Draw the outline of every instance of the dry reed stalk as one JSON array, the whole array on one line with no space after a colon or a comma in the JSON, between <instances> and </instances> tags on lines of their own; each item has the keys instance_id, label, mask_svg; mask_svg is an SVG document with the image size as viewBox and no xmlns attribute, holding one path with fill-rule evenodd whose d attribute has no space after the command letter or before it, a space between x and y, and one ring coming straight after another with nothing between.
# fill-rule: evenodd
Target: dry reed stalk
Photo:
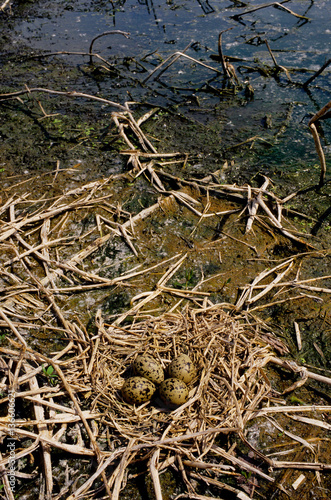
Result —
<instances>
[{"instance_id":1,"label":"dry reed stalk","mask_svg":"<svg viewBox=\"0 0 331 500\"><path fill-rule=\"evenodd\" d=\"M40 420L18 421L14 422L18 427L33 426L37 426L43 424L47 426L53 426L56 424L69 425L67 424L74 423L82 421L78 415L73 415L71 416L66 413L64 414L56 414L56 417L53 416L49 418ZM102 413L98 413L92 414L88 411L83 412L85 418L89 420L99 420L103 415Z\"/></svg>"},{"instance_id":2,"label":"dry reed stalk","mask_svg":"<svg viewBox=\"0 0 331 500\"><path fill-rule=\"evenodd\" d=\"M293 420L295 420L307 424L319 427L325 429L329 431L331 430L331 424L329 424L320 420L315 419L301 416L298 416L286 414L286 416L287 416Z\"/></svg>"},{"instance_id":3,"label":"dry reed stalk","mask_svg":"<svg viewBox=\"0 0 331 500\"><path fill-rule=\"evenodd\" d=\"M132 449L136 440L134 438L129 440L129 442L123 454L122 455L121 460L116 471L116 474L113 474L112 478L108 482L109 487L113 486L111 497L112 500L119 500L119 495L124 474L128 466L135 455L135 453L132 454ZM111 483L114 482L114 485Z\"/></svg>"},{"instance_id":4,"label":"dry reed stalk","mask_svg":"<svg viewBox=\"0 0 331 500\"><path fill-rule=\"evenodd\" d=\"M46 484L46 499L50 500L52 495L53 489L53 483L52 466L50 450L48 446L42 440L41 442L42 454L43 458L43 462L44 476ZM34 398L38 401L34 403L34 411L35 417L38 422L37 427L39 434L40 438L47 437L45 438L52 437L52 432L48 428L47 424L45 424L44 408L43 407L38 400L41 400L41 396L39 394ZM29 379L30 390L38 390L39 387L36 376L34 376ZM32 369L29 364L25 361L24 366L25 371L29 374Z\"/></svg>"},{"instance_id":5,"label":"dry reed stalk","mask_svg":"<svg viewBox=\"0 0 331 500\"><path fill-rule=\"evenodd\" d=\"M303 286L307 284L315 281L324 280L329 280L331 277L331 275L327 275L323 276L319 276L302 280L299 280L296 278L291 281L282 282L282 283L275 284L275 287L293 286L294 287L299 286ZM320 290L324 290L328 291L331 289L318 287L312 287ZM255 288L256 289L264 288L264 285L256 285ZM312 254L314 254L313 251Z\"/></svg>"},{"instance_id":6,"label":"dry reed stalk","mask_svg":"<svg viewBox=\"0 0 331 500\"><path fill-rule=\"evenodd\" d=\"M298 365L293 361L288 361L284 360L284 361L278 358L272 357L270 360L270 362L282 367L283 368L291 371L295 373L300 373L304 372L305 379L306 378L310 378L317 381L331 385L331 378L320 375L312 372L308 370L304 367Z\"/></svg>"},{"instance_id":7,"label":"dry reed stalk","mask_svg":"<svg viewBox=\"0 0 331 500\"><path fill-rule=\"evenodd\" d=\"M149 466L150 471L153 483L156 500L163 500L161 485L158 472L158 465L160 453L160 449L157 449L153 454L150 461Z\"/></svg>"},{"instance_id":8,"label":"dry reed stalk","mask_svg":"<svg viewBox=\"0 0 331 500\"><path fill-rule=\"evenodd\" d=\"M261 189L258 193L256 199L252 199L251 196L251 188L248 184L247 191L247 199L248 197L247 205L249 216L248 221L247 219L246 229L245 233L247 234L252 228L253 223L256 216L259 204L259 199L261 199L262 195L262 191L265 191L267 188L269 183L269 179L265 177L265 180L262 186L261 185Z\"/></svg>"},{"instance_id":9,"label":"dry reed stalk","mask_svg":"<svg viewBox=\"0 0 331 500\"><path fill-rule=\"evenodd\" d=\"M15 431L15 436L38 440L40 442L58 449L68 452L69 454L73 454L91 456L95 456L94 450L77 445L67 444L51 438L44 436L41 437L39 433L38 434L33 432L17 428ZM10 428L4 424L0 424L0 431L6 435L10 435Z\"/></svg>"},{"instance_id":10,"label":"dry reed stalk","mask_svg":"<svg viewBox=\"0 0 331 500\"><path fill-rule=\"evenodd\" d=\"M124 321L127 316L134 315L146 304L155 298L162 293L162 286L169 281L172 277L178 270L188 255L186 254L180 258L176 263L171 266L157 283L156 286L156 290L149 292L143 293L144 297L142 300L128 311L124 313L116 319L115 323L118 325ZM133 302L141 298L141 295L133 298L132 301Z\"/></svg>"},{"instance_id":11,"label":"dry reed stalk","mask_svg":"<svg viewBox=\"0 0 331 500\"><path fill-rule=\"evenodd\" d=\"M16 98L22 95L34 93L34 92L66 96L70 98L77 97L85 98L97 101L114 107L122 110L127 112L127 107L121 105L112 101L95 96L79 92L73 91L64 92L43 88L28 88L28 89L10 93L0 94L0 100L4 100Z\"/></svg>"},{"instance_id":12,"label":"dry reed stalk","mask_svg":"<svg viewBox=\"0 0 331 500\"><path fill-rule=\"evenodd\" d=\"M251 285L246 286L243 291L236 304L236 307L239 309L246 305L254 302L271 290L277 282L279 282L290 269L293 265L293 258L279 264L271 269L267 269L259 274L253 281ZM252 297L253 291L260 281L283 268L286 267L285 271L284 271L276 276L272 283L264 286L264 290L254 297Z\"/></svg>"},{"instance_id":13,"label":"dry reed stalk","mask_svg":"<svg viewBox=\"0 0 331 500\"><path fill-rule=\"evenodd\" d=\"M0 11L4 11L4 10L8 5L8 3L9 5L11 0L5 0L1 6L0 7ZM11 6L10 5L10 10L11 10Z\"/></svg>"},{"instance_id":14,"label":"dry reed stalk","mask_svg":"<svg viewBox=\"0 0 331 500\"><path fill-rule=\"evenodd\" d=\"M60 238L50 241L44 242L34 247L29 245L30 248L18 256L7 261L3 265L4 267L9 266L22 259L29 255L34 254L38 257L42 256L45 263L50 261L49 254L47 250L50 247L59 245L59 243L70 240L65 236L64 238ZM39 254L39 250L42 250L42 254Z\"/></svg>"},{"instance_id":15,"label":"dry reed stalk","mask_svg":"<svg viewBox=\"0 0 331 500\"><path fill-rule=\"evenodd\" d=\"M331 464L320 463L316 462L300 462L278 461L274 461L273 467L277 469L293 469L319 471L330 471L331 469Z\"/></svg>"},{"instance_id":16,"label":"dry reed stalk","mask_svg":"<svg viewBox=\"0 0 331 500\"><path fill-rule=\"evenodd\" d=\"M11 330L23 346L27 346L26 340L24 339L15 326L5 313L3 309L0 306L0 315Z\"/></svg>"},{"instance_id":17,"label":"dry reed stalk","mask_svg":"<svg viewBox=\"0 0 331 500\"><path fill-rule=\"evenodd\" d=\"M161 176L175 180L180 184L187 185L206 191L213 195L220 196L228 196L235 197L236 201L243 203L248 202L248 210L251 210L250 203L251 193L257 194L254 204L258 203L267 215L268 221L275 227L286 237L300 244L316 250L315 246L302 239L297 236L300 235L307 237L310 235L297 233L298 235L295 235L282 224L280 214L284 202L289 200L289 196L283 201L270 192L263 189L263 194L276 202L278 211L278 218L274 215L263 199L259 194L262 193L262 188L254 188L250 186L241 187L232 185L227 185L211 183L203 183L200 179L195 179L192 181L185 180L163 172L164 171L156 171ZM249 231L256 216L255 208L252 215L249 219ZM202 214L192 207L188 206L197 215L201 216ZM247 199L240 193L247 193L248 198ZM209 214L205 214L205 216L209 216Z\"/></svg>"},{"instance_id":18,"label":"dry reed stalk","mask_svg":"<svg viewBox=\"0 0 331 500\"><path fill-rule=\"evenodd\" d=\"M170 65L166 66L163 71L165 71L169 66L178 60L180 56L178 53L175 53L169 56L160 64L144 79L142 83L146 83L146 81L152 77L157 71L169 61L173 60L172 61L170 64ZM182 52L183 53L184 53L191 47L192 43L191 41L184 49Z\"/></svg>"},{"instance_id":19,"label":"dry reed stalk","mask_svg":"<svg viewBox=\"0 0 331 500\"><path fill-rule=\"evenodd\" d=\"M310 444L307 440L293 433L288 431L285 429L279 424L276 421L273 417L267 417L267 421L271 423L278 430L288 437L297 442L298 442L308 449L314 454L315 452L314 446Z\"/></svg>"},{"instance_id":20,"label":"dry reed stalk","mask_svg":"<svg viewBox=\"0 0 331 500\"><path fill-rule=\"evenodd\" d=\"M266 212L272 224L273 225L277 228L287 237L295 241L312 249L316 249L314 246L303 240L294 235L286 229L283 226L279 220L275 217L262 198L261 198L257 200L262 209ZM308 235L303 235L306 236Z\"/></svg>"},{"instance_id":21,"label":"dry reed stalk","mask_svg":"<svg viewBox=\"0 0 331 500\"><path fill-rule=\"evenodd\" d=\"M276 480L270 476L264 473L259 469L257 467L253 466L244 460L236 457L227 452L218 446L214 445L212 447L212 451L217 455L221 456L221 457L226 459L232 463L247 471L255 474L269 481L269 482L273 482Z\"/></svg>"},{"instance_id":22,"label":"dry reed stalk","mask_svg":"<svg viewBox=\"0 0 331 500\"><path fill-rule=\"evenodd\" d=\"M46 277L41 280L41 284L45 286L51 281L62 275L64 270L69 270L74 272L83 277L104 283L109 286L122 281L117 279L113 280L108 280L99 276L87 273L77 268L76 264L89 255L98 248L99 244L104 244L109 239L110 235L108 233L105 237L101 238L95 242L89 247L84 249L84 251L73 257L68 261L64 263L52 260L49 260L35 248L34 249L27 245L28 249L28 254L33 254L38 258L51 265L56 265L58 269L49 273ZM147 217L161 206L162 208L162 202L160 202L144 210L122 225L123 232L126 232L126 227L131 227L134 223ZM51 210L41 215L46 221L46 217L56 216L59 212ZM21 227L34 222L35 218L27 218L21 226ZM69 208L77 208L79 205L84 206L82 201L77 203L71 204L70 203ZM68 287L68 291L83 289L83 287ZM88 187L93 188L98 187L97 183ZM93 288L95 286L86 286L85 289ZM69 193L72 194L76 194L76 189ZM7 238L10 234L6 234L3 238ZM62 291L55 287L56 292ZM59 211L65 210L66 209L61 207ZM40 221L40 214L37 215L38 219ZM21 239L22 244L26 243ZM58 201L54 204L57 205Z\"/></svg>"},{"instance_id":23,"label":"dry reed stalk","mask_svg":"<svg viewBox=\"0 0 331 500\"><path fill-rule=\"evenodd\" d=\"M298 323L295 321L293 322L296 336L298 352L299 351L302 349L302 342L300 329Z\"/></svg>"},{"instance_id":24,"label":"dry reed stalk","mask_svg":"<svg viewBox=\"0 0 331 500\"><path fill-rule=\"evenodd\" d=\"M67 212L71 210L75 210L79 208L86 208L88 205L86 198L81 200L75 201L69 204L66 204L59 207L51 207L40 213L38 213L29 217L24 217L16 222L11 222L6 225L10 228L6 231L5 227L0 236L0 241L4 241L14 234L15 234L22 228L31 224L41 222L42 220L57 216L63 212ZM93 204L98 204L102 200L98 199L93 200ZM73 194L72 192L67 194Z\"/></svg>"},{"instance_id":25,"label":"dry reed stalk","mask_svg":"<svg viewBox=\"0 0 331 500\"><path fill-rule=\"evenodd\" d=\"M331 412L331 406L323 405L311 405L289 406L284 404L280 406L273 406L265 407L259 410L253 410L251 418L254 418L270 414L285 413L294 413L298 412L300 413L311 412L315 413L316 412Z\"/></svg>"}]
</instances>

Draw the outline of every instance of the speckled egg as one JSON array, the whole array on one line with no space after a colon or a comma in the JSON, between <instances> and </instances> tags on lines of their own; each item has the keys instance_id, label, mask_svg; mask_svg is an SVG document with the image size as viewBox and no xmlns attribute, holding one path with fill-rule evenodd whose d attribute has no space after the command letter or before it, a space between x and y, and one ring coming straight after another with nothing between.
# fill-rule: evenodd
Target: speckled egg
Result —
<instances>
[{"instance_id":1,"label":"speckled egg","mask_svg":"<svg viewBox=\"0 0 331 500\"><path fill-rule=\"evenodd\" d=\"M187 354L181 354L173 360L169 365L168 372L170 377L177 378L187 384L187 383L191 382L196 375L196 368L193 362Z\"/></svg>"},{"instance_id":2,"label":"speckled egg","mask_svg":"<svg viewBox=\"0 0 331 500\"><path fill-rule=\"evenodd\" d=\"M164 374L163 369L160 363L152 356L147 354L138 355L134 362L133 367L134 373L139 376L144 377L152 382L158 386L164 379Z\"/></svg>"},{"instance_id":3,"label":"speckled egg","mask_svg":"<svg viewBox=\"0 0 331 500\"><path fill-rule=\"evenodd\" d=\"M127 379L122 387L121 391L123 398L127 403L134 404L134 403L139 404L149 401L152 397L156 390L156 386L149 380L143 377L135 376Z\"/></svg>"},{"instance_id":4,"label":"speckled egg","mask_svg":"<svg viewBox=\"0 0 331 500\"><path fill-rule=\"evenodd\" d=\"M189 393L188 388L184 382L176 378L171 378L164 380L161 384L159 388L159 394L162 400L167 404L173 406L178 406L184 404L188 399Z\"/></svg>"}]
</instances>

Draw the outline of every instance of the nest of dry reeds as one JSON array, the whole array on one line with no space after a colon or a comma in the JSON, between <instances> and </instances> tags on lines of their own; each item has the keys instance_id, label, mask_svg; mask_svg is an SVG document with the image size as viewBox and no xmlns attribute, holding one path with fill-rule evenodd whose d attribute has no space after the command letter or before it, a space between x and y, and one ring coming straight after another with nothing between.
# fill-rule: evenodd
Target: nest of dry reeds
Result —
<instances>
[{"instance_id":1,"label":"nest of dry reeds","mask_svg":"<svg viewBox=\"0 0 331 500\"><path fill-rule=\"evenodd\" d=\"M105 326L99 317L99 333L95 340L98 344L92 373L94 398L92 405L92 410L105 412L105 422L114 428L120 436L126 439L134 437L143 441L155 436L180 437L188 433L204 433L209 428L210 434L205 436L199 447L199 453L203 452L215 438L218 427L242 429L254 409L270 391L270 385L263 372L263 368L272 352L270 347L257 335L253 328L236 321L218 306L200 310L186 309L185 314L165 314L157 318L151 318L137 323L125 329L114 326ZM159 398L136 407L126 403L121 396L120 391L125 379L132 374L132 363L136 355L147 353L158 359L165 371L169 363L180 353L188 353L198 369L198 376L189 384L190 394L189 401L174 411L165 406Z\"/></svg>"},{"instance_id":2,"label":"nest of dry reeds","mask_svg":"<svg viewBox=\"0 0 331 500\"><path fill-rule=\"evenodd\" d=\"M268 397L271 387L263 368L272 357L272 349L248 323L237 321L217 305L212 307L196 309L188 308L182 313L168 313L137 322L125 327L104 324L100 310L96 317L97 334L90 338L90 347L86 356L91 372L91 414L102 414L102 423L112 435L111 443L114 448L106 460L108 466L115 460L120 463L107 480L112 493L112 498L118 498L124 472L133 460L148 461L157 500L162 499L159 472L178 462L184 481L188 484L185 467L208 469L217 457L221 459L216 468L218 472L234 474L236 465L255 472L254 467L228 453L221 445L221 437L235 432L245 440L243 432L245 425L264 398ZM198 374L189 386L189 401L174 410L167 408L158 397L139 406L127 404L122 398L120 390L125 379L132 374L132 363L136 356L145 352L159 360L165 370L170 361L180 353L188 353L197 367ZM78 373L82 358L74 360L67 368L73 383L78 384ZM85 491L90 481L79 489L77 495ZM225 457L233 466L221 464ZM262 476L268 477L260 470Z\"/></svg>"}]
</instances>

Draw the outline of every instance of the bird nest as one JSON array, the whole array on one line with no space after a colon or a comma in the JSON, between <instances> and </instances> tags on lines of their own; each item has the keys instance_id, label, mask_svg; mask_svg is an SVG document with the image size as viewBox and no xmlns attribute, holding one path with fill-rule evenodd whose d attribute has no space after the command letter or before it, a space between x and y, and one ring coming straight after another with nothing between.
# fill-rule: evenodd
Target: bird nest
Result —
<instances>
[{"instance_id":1,"label":"bird nest","mask_svg":"<svg viewBox=\"0 0 331 500\"><path fill-rule=\"evenodd\" d=\"M110 475L106 474L110 497L117 499L120 492L124 474L132 462L148 463L157 500L163 499L159 473L171 466L181 469L184 482L192 494L192 486L187 479L186 469L206 468L218 473L236 474L237 467L271 478L255 467L229 453L224 437L232 433L239 436L245 441L244 432L245 426L263 399L267 399L271 388L263 368L272 357L272 348L257 332L256 328L243 321L236 320L223 310L221 306L217 306L197 309L187 308L181 313L167 313L157 317L151 317L124 327L105 323L99 310L96 316L96 330L89 340L90 348L86 351L85 363L90 369L90 378L82 373L82 357L67 365L67 372L75 385L89 382L91 386L89 405L92 414L101 416L103 436L108 435L108 449L100 453L105 454L104 461L94 476L81 486L75 495L85 493L97 476L115 462L117 466ZM189 354L197 369L197 375L189 385L189 400L175 409L167 408L158 396L141 405L131 405L125 402L121 395L121 388L126 378L132 375L132 364L136 356L147 352L160 362L165 371L170 361L180 353ZM232 487L220 482L221 487L240 492ZM231 464L225 466L224 459Z\"/></svg>"},{"instance_id":2,"label":"bird nest","mask_svg":"<svg viewBox=\"0 0 331 500\"><path fill-rule=\"evenodd\" d=\"M197 310L187 309L185 314L167 314L136 323L125 329L113 325L105 326L99 314L97 321L98 335L95 340L97 344L92 374L94 399L92 405L92 410L105 412L104 422L114 428L121 437L155 441L155 436L181 437L187 433L205 434L204 444L200 452L213 441L220 427L242 429L255 408L270 391L270 385L263 371L263 367L271 354L271 348L259 337L254 329L233 319L218 306ZM185 353L191 357L199 373L189 385L189 400L175 410L167 408L157 396L152 401L137 406L126 403L121 396L120 390L126 378L132 374L132 363L137 355L146 353L157 359L166 371L169 364L178 354Z\"/></svg>"}]
</instances>

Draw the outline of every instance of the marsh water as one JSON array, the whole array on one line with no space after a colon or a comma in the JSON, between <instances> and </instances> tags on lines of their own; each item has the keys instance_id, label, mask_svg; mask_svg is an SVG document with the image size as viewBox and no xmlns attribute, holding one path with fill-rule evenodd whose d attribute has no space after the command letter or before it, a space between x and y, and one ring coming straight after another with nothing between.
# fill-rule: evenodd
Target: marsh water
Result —
<instances>
[{"instance_id":1,"label":"marsh water","mask_svg":"<svg viewBox=\"0 0 331 500\"><path fill-rule=\"evenodd\" d=\"M238 157L243 164L228 175L228 181L241 182L259 171L274 178L290 176L293 189L316 176L314 165L317 161L313 141L307 126L310 117L330 100L330 82L327 68L307 91L295 84L304 82L325 63L330 54L330 18L328 1L294 0L283 5L292 12L271 6L244 14L261 4L257 1L245 2L193 0L172 1L130 0L109 2L97 1L19 2L1 14L2 32L1 68L2 91L22 89L26 85L79 91L102 96L120 103L131 100L169 108L201 126L191 138L183 131L179 134L164 131L162 124L157 131L158 139L166 141L168 147L193 149L204 156L204 161L197 161L195 169L199 175L210 170L210 163ZM158 72L144 84L145 79L163 60L192 43L186 54L219 71L222 63L210 58L218 54L218 38L221 31L223 52L233 64L241 85L234 90L225 86L223 76L182 56L158 78ZM5 151L9 150L7 169L14 163L17 170L24 163L29 170L34 168L30 161L31 151L26 153L27 161L16 161L14 142L23 140L5 129L14 122L2 110L1 123ZM72 53L88 53L93 38L110 30L129 34L110 34L95 41L93 50L113 65L117 72L92 70L88 65L88 57ZM32 117L21 125L17 122L16 133L29 130L37 137L24 139L44 153L43 141L47 131L39 135ZM100 118L100 113L105 117L109 109L90 103L88 107L91 119L95 108L96 127L105 123ZM285 72L280 71L270 77L274 64L266 45L266 40L278 65L290 69L291 83ZM254 136L259 136L253 147L228 149ZM70 157L74 161L83 159L87 152L77 147ZM38 167L49 168L49 160L46 153L43 158L38 155ZM324 147L329 151L329 124L325 120ZM60 115L68 115L70 104L57 108ZM70 52L62 56L46 57L50 52ZM254 97L247 98L248 84L254 89ZM45 58L32 58L45 53Z\"/></svg>"},{"instance_id":2,"label":"marsh water","mask_svg":"<svg viewBox=\"0 0 331 500\"><path fill-rule=\"evenodd\" d=\"M330 1L297 0L281 2L286 9L272 5L256 10L261 1L207 0L123 0L115 1L62 0L54 1L13 1L0 12L0 94L34 88L83 93L87 96L73 99L69 96L34 92L0 102L0 197L5 201L15 194L39 198L53 197L91 181L128 172L127 158L120 153L126 147L111 123L110 114L115 108L88 98L93 95L121 104L128 102L138 117L153 109L155 114L144 123L144 132L161 153L180 152L188 156L185 165L170 164L162 166L171 175L187 179L202 179L216 171L219 182L240 186L245 184L260 185L262 176L270 176L274 191L280 198L302 189L300 196L294 198L291 207L299 215L290 219L294 227L311 235L322 254L317 258L307 259L300 269L305 277L330 275L331 222L330 217L331 121L326 119L318 125L327 165L327 183L319 190L320 163L308 124L311 117L331 100L330 66L305 89L302 85L330 58L331 34ZM135 235L144 252L136 260L123 240L114 242L95 255L89 264L105 276L115 277L138 263L147 266L183 251L191 252L189 263L172 284L180 288L192 288L203 278L222 272L221 281L210 279L208 286L214 301L234 303L239 289L276 260L300 253L303 249L259 229L246 240L244 224L225 220L197 226L197 218L179 208L147 223L146 231ZM263 318L288 342L292 356L300 363L308 363L330 375L330 298L326 293L321 299L315 294L301 306L294 303L263 310ZM153 288L156 278L152 276L140 281L134 289L115 289L75 295L63 301L67 315L79 314L83 323L90 322L99 306L110 319L129 308L133 296ZM118 182L112 191L113 201L133 214L157 202L158 194L141 175L133 182ZM235 237L258 247L258 258L251 248L233 240L225 240L217 251L206 244L216 239L220 226ZM89 231L93 224L93 216L88 213L82 221L77 215L67 232L76 236ZM153 498L148 480L139 491L129 482L122 498ZM218 44L221 31L222 51L234 68L235 77L231 80L224 78ZM329 401L326 388L319 386L313 392L303 389L303 397L310 401ZM296 348L293 321L300 323L305 348L299 353ZM327 489L314 485L305 498L328 498ZM54 339L31 338L31 344L51 350ZM165 498L172 495L176 486L171 475L163 483ZM171 56L181 56L171 65L156 69ZM267 428L260 440L270 443L274 437ZM65 172L50 184L49 179L60 168ZM92 64L89 55L91 43L94 39ZM223 210L222 202L216 201L214 209ZM37 498L32 494L24 491L25 499ZM323 281L325 287L331 287L330 279ZM226 208L232 208L232 201L226 200Z\"/></svg>"}]
</instances>

